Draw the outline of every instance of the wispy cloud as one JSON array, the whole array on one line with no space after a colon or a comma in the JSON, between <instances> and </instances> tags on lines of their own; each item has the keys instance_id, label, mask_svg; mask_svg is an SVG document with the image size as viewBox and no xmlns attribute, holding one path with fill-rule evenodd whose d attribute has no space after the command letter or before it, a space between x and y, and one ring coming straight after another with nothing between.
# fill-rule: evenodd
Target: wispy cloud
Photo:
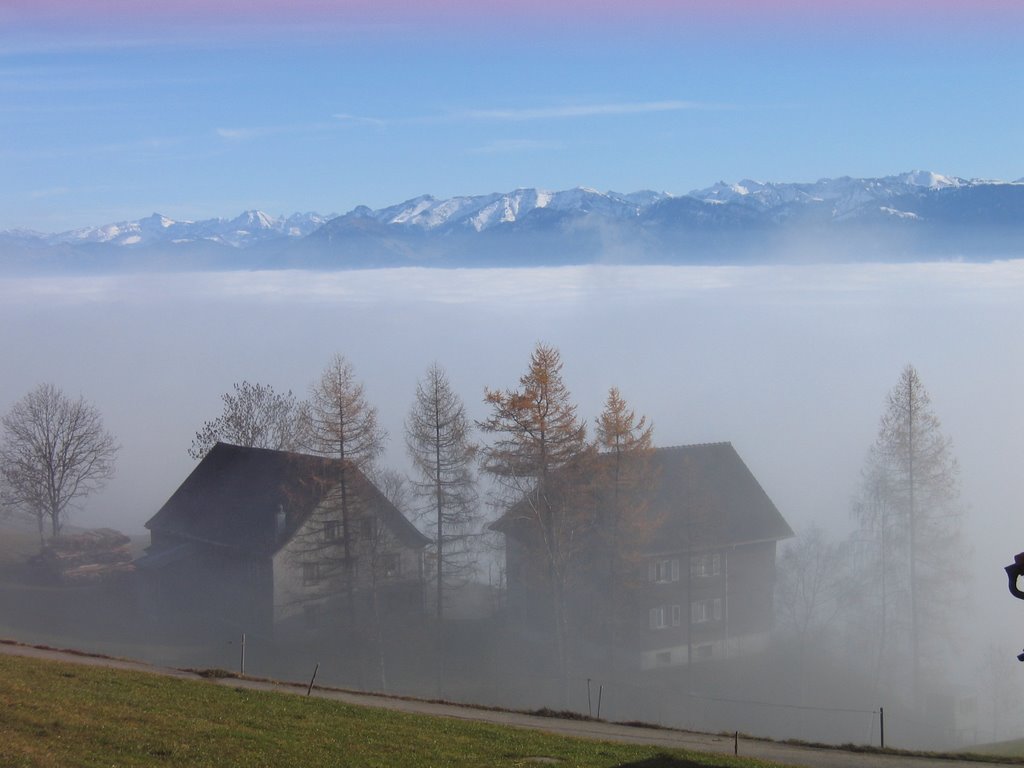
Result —
<instances>
[{"instance_id":1,"label":"wispy cloud","mask_svg":"<svg viewBox=\"0 0 1024 768\"><path fill-rule=\"evenodd\" d=\"M52 147L29 150L0 148L0 159L33 160L50 160L68 157L79 157L87 155L99 155L129 153L136 154L159 152L185 143L186 139L182 137L148 137L135 140L114 143Z\"/></svg>"},{"instance_id":2,"label":"wispy cloud","mask_svg":"<svg viewBox=\"0 0 1024 768\"><path fill-rule=\"evenodd\" d=\"M29 198L33 200L62 196L69 194L71 191L70 187L62 186L35 190L28 192Z\"/></svg>"},{"instance_id":3,"label":"wispy cloud","mask_svg":"<svg viewBox=\"0 0 1024 768\"><path fill-rule=\"evenodd\" d=\"M685 111L734 109L729 105L680 100L662 100L643 102L622 102L591 104L570 104L541 107L491 109L469 109L440 114L385 118L343 112L333 113L331 121L325 121L283 125L236 127L218 127L215 132L222 139L236 141L281 135L322 132L340 129L347 126L362 125L381 128L390 126L420 124L447 124L465 122L517 122L650 114ZM496 141L468 151L482 154L558 148L549 142L525 140Z\"/></svg>"},{"instance_id":4,"label":"wispy cloud","mask_svg":"<svg viewBox=\"0 0 1024 768\"><path fill-rule=\"evenodd\" d=\"M491 154L500 154L560 149L563 145L559 142L544 140L520 139L505 139L492 141L484 145L466 150L470 154L486 155Z\"/></svg>"},{"instance_id":5,"label":"wispy cloud","mask_svg":"<svg viewBox=\"0 0 1024 768\"><path fill-rule=\"evenodd\" d=\"M388 125L391 121L384 119L373 117L361 116L345 113L339 113L332 115L335 119L343 123L353 123L377 126L380 127Z\"/></svg>"},{"instance_id":6,"label":"wispy cloud","mask_svg":"<svg viewBox=\"0 0 1024 768\"><path fill-rule=\"evenodd\" d=\"M281 134L289 132L288 127L282 126L262 126L260 127L230 128L217 128L215 132L221 138L228 140L244 140Z\"/></svg>"},{"instance_id":7,"label":"wispy cloud","mask_svg":"<svg viewBox=\"0 0 1024 768\"><path fill-rule=\"evenodd\" d=\"M354 123L373 124L383 125L385 121L342 114L332 116L335 120L264 126L234 127L219 127L214 131L221 139L236 141L283 135L319 133L342 129L348 124Z\"/></svg>"},{"instance_id":8,"label":"wispy cloud","mask_svg":"<svg viewBox=\"0 0 1024 768\"><path fill-rule=\"evenodd\" d=\"M683 100L664 100L644 102L623 102L592 104L571 104L542 107L468 110L453 116L476 120L511 121L524 121L630 115L699 110L713 110L730 108L725 105Z\"/></svg>"}]
</instances>

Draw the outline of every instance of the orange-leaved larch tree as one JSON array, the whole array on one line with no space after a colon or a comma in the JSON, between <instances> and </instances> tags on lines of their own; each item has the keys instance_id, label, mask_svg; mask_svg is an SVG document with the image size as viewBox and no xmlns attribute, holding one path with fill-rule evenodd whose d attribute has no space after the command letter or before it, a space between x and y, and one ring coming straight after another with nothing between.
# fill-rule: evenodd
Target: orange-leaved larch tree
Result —
<instances>
[{"instance_id":1,"label":"orange-leaved larch tree","mask_svg":"<svg viewBox=\"0 0 1024 768\"><path fill-rule=\"evenodd\" d=\"M485 390L485 403L492 409L489 417L477 425L495 439L482 449L482 469L493 477L504 492L506 514L529 540L529 549L535 561L533 571L550 595L558 672L564 683L567 679L569 629L566 594L575 553L592 534L595 521L591 464L595 449L587 439L586 423L577 415L577 407L561 377L562 361L558 349L538 342L517 389Z\"/></svg>"},{"instance_id":2,"label":"orange-leaved larch tree","mask_svg":"<svg viewBox=\"0 0 1024 768\"><path fill-rule=\"evenodd\" d=\"M656 475L650 461L653 451L653 426L643 414L639 418L615 386L609 390L603 410L596 420L596 443L600 455L597 462L596 489L598 496L597 546L601 562L594 563L595 577L603 599L602 617L609 656L610 673L614 676L624 600L630 574L634 573L644 550L659 521L651 518L649 501Z\"/></svg>"}]
</instances>

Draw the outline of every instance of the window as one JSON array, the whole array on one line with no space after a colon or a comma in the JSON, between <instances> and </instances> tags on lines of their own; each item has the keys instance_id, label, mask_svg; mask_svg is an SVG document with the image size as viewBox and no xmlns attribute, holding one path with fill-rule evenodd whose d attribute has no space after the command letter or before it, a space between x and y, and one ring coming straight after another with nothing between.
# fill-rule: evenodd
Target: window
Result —
<instances>
[{"instance_id":1,"label":"window","mask_svg":"<svg viewBox=\"0 0 1024 768\"><path fill-rule=\"evenodd\" d=\"M709 644L703 644L695 647L693 651L694 658L697 660L706 660L713 657L713 645Z\"/></svg>"},{"instance_id":2,"label":"window","mask_svg":"<svg viewBox=\"0 0 1024 768\"><path fill-rule=\"evenodd\" d=\"M679 581L679 559L662 559L660 560L655 560L649 563L649 580L656 583L666 583Z\"/></svg>"},{"instance_id":3,"label":"window","mask_svg":"<svg viewBox=\"0 0 1024 768\"><path fill-rule=\"evenodd\" d=\"M320 576L318 563L305 563L302 565L303 583L305 586L309 586L317 584Z\"/></svg>"},{"instance_id":4,"label":"window","mask_svg":"<svg viewBox=\"0 0 1024 768\"><path fill-rule=\"evenodd\" d=\"M373 518L366 517L359 520L359 532L360 538L366 541L373 540L375 533L375 527Z\"/></svg>"},{"instance_id":5,"label":"window","mask_svg":"<svg viewBox=\"0 0 1024 768\"><path fill-rule=\"evenodd\" d=\"M401 559L399 555L395 553L388 553L383 555L382 562L383 572L386 577L394 577L400 575L401 569Z\"/></svg>"},{"instance_id":6,"label":"window","mask_svg":"<svg viewBox=\"0 0 1024 768\"><path fill-rule=\"evenodd\" d=\"M671 651L666 651L662 652L658 652L656 655L656 664L660 666L667 666L671 665L672 659L672 655Z\"/></svg>"},{"instance_id":7,"label":"window","mask_svg":"<svg viewBox=\"0 0 1024 768\"><path fill-rule=\"evenodd\" d=\"M694 601L691 605L691 620L694 624L721 620L721 604L722 602L720 598L705 599Z\"/></svg>"},{"instance_id":8,"label":"window","mask_svg":"<svg viewBox=\"0 0 1024 768\"><path fill-rule=\"evenodd\" d=\"M339 521L335 520L329 520L324 523L324 539L327 541L335 541L340 537L341 529L341 525Z\"/></svg>"},{"instance_id":9,"label":"window","mask_svg":"<svg viewBox=\"0 0 1024 768\"><path fill-rule=\"evenodd\" d=\"M649 617L650 629L654 630L663 629L666 627L665 618L665 607L650 608Z\"/></svg>"},{"instance_id":10,"label":"window","mask_svg":"<svg viewBox=\"0 0 1024 768\"><path fill-rule=\"evenodd\" d=\"M671 626L676 627L681 626L681 606L676 605L670 606L660 606L656 608L650 609L650 629L663 629L667 627L670 620Z\"/></svg>"},{"instance_id":11,"label":"window","mask_svg":"<svg viewBox=\"0 0 1024 768\"><path fill-rule=\"evenodd\" d=\"M720 575L721 571L721 559L719 553L710 553L691 557L690 562L690 574L692 578L706 578Z\"/></svg>"}]
</instances>

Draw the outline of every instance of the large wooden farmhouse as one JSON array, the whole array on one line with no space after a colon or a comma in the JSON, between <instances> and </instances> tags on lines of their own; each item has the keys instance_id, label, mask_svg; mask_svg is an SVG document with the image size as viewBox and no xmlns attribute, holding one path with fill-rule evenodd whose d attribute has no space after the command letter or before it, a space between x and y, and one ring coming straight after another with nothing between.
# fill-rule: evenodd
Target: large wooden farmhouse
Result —
<instances>
[{"instance_id":1,"label":"large wooden farmhouse","mask_svg":"<svg viewBox=\"0 0 1024 768\"><path fill-rule=\"evenodd\" d=\"M642 494L642 513L649 527L637 548L608 584L608 573L589 550L607 540L607 531L580 528L574 532L573 577L564 583L577 649L602 645L604 638L599 621L588 621L610 594L619 594L615 648L623 669L655 669L754 652L766 646L772 626L776 544L794 533L730 443L715 443L655 449L648 455L648 482ZM509 614L514 624L542 629L550 623L551 562L537 551L544 547L536 518L522 512L522 505L516 505L492 526L505 534Z\"/></svg>"},{"instance_id":2,"label":"large wooden farmhouse","mask_svg":"<svg viewBox=\"0 0 1024 768\"><path fill-rule=\"evenodd\" d=\"M371 601L395 610L422 611L423 587L423 550L428 541L359 470L336 459L217 443L147 524L152 543L137 564L147 589L147 600L156 614L222 629L265 633L280 638L319 632L359 616ZM339 485L342 469L346 473L347 521L342 514Z\"/></svg>"}]
</instances>

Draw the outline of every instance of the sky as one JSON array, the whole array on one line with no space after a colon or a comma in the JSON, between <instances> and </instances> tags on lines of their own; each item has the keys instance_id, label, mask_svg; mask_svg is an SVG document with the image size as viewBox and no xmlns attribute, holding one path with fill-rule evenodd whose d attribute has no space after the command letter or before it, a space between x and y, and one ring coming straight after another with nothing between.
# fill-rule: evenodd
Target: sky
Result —
<instances>
[{"instance_id":1,"label":"sky","mask_svg":"<svg viewBox=\"0 0 1024 768\"><path fill-rule=\"evenodd\" d=\"M993 0L964 4L938 0L852 0L847 2L699 0L465 2L231 0L214 4L189 0L7 0L0 8L0 229L26 228L49 232L161 214L179 219L232 217L241 211L344 213L361 204L380 208L424 193L444 197L535 187L555 190L581 186L624 192L648 189L680 194L724 180L810 181L831 176L883 176L917 168L966 177L1014 179L1023 177L1024 53L1015 37L1024 18L1021 3Z\"/></svg>"}]
</instances>

